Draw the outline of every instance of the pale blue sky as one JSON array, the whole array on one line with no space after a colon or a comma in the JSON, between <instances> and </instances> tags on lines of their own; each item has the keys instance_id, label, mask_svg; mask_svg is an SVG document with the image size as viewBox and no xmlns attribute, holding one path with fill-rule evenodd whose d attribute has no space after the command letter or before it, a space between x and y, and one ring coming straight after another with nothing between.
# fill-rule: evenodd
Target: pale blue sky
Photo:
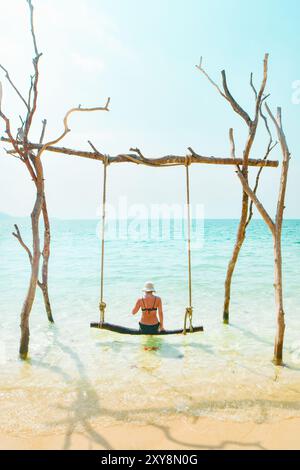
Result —
<instances>
[{"instance_id":1,"label":"pale blue sky","mask_svg":"<svg viewBox=\"0 0 300 470\"><path fill-rule=\"evenodd\" d=\"M286 217L299 218L299 127L300 105L293 103L293 83L300 78L299 54L300 46L299 32L300 6L298 1L266 0L262 1L226 0L36 0L36 27L40 48L44 53L41 62L41 90L37 125L31 139L37 139L39 122L45 116L49 122L47 136L52 139L61 129L61 120L67 108L80 103L86 106L101 105L111 95L111 112L73 117L71 123L72 132L61 145L88 149L87 139L91 139L98 148L107 153L127 152L130 146L139 147L147 157L171 153L184 154L190 145L201 154L229 156L228 129L234 126L239 152L246 135L245 125L195 68L200 56L204 56L204 65L214 79L219 81L221 69L226 68L231 92L252 115L253 95L249 85L249 75L252 70L257 83L261 79L263 54L270 52L270 64L268 90L271 94L269 105L275 110L277 105L282 105L285 128L292 154ZM96 217L100 199L101 167L94 162L68 157L46 154L44 158L49 209L53 217ZM124 164L109 168L109 201L116 204L119 196L127 196L129 202L158 203L178 203L184 196L184 169L151 169ZM239 217L241 186L232 168L195 165L192 169L192 197L195 203L204 204L205 217ZM0 62L8 67L19 85L26 90L26 74L30 72L31 48L25 0L0 1L2 14L0 20ZM29 214L33 201L33 188L25 169L18 160L7 158L3 151L0 163L0 211L20 215ZM274 210L279 170L264 170L260 195L269 211ZM4 91L3 109L16 117L22 111L2 75ZM252 156L261 157L264 151L265 132L261 131ZM276 148L272 158L282 158Z\"/></svg>"}]
</instances>

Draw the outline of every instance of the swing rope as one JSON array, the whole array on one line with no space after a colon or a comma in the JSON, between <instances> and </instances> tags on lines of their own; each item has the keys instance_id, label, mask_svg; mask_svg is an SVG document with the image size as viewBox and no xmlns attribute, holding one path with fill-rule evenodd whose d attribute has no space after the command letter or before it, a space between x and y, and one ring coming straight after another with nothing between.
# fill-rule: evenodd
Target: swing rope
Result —
<instances>
[{"instance_id":1,"label":"swing rope","mask_svg":"<svg viewBox=\"0 0 300 470\"><path fill-rule=\"evenodd\" d=\"M187 322L189 322L189 328L190 332L193 332L192 319L193 312L192 301L192 279L191 256L191 223L190 200L190 191L189 168L191 164L191 156L187 155L185 159L186 177L186 192L187 214L187 235L188 257L188 306L185 311L183 333L186 334L187 330ZM103 190L102 195L101 238L101 272L100 277L100 300L99 304L100 318L100 327L104 324L106 304L104 301L104 264L105 242L105 233L106 211L106 200L107 178L107 167L109 164L109 157L105 154L103 161Z\"/></svg>"},{"instance_id":2,"label":"swing rope","mask_svg":"<svg viewBox=\"0 0 300 470\"><path fill-rule=\"evenodd\" d=\"M103 299L104 297L104 260L105 238L105 229L106 207L106 199L107 177L107 167L109 163L109 158L105 155L103 162L103 182L102 205L102 215L101 220L102 218L101 233L101 271L100 280L101 278L100 285L100 301L99 305L100 317L100 327L104 323L105 319L105 314L106 304Z\"/></svg>"},{"instance_id":3,"label":"swing rope","mask_svg":"<svg viewBox=\"0 0 300 470\"><path fill-rule=\"evenodd\" d=\"M186 176L186 192L187 214L187 236L188 258L188 307L186 307L185 315L184 320L183 334L186 334L187 326L187 321L189 321L189 328L191 333L193 331L192 320L193 311L192 302L192 279L191 256L191 223L190 200L190 188L189 171L189 167L191 164L191 156L187 155L185 160Z\"/></svg>"}]
</instances>

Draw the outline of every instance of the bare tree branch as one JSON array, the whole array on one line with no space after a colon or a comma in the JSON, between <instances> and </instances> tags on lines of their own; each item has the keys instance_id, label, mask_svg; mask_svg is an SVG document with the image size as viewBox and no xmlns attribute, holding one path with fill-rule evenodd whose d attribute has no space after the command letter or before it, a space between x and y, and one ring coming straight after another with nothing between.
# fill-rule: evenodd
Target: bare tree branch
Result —
<instances>
[{"instance_id":1,"label":"bare tree branch","mask_svg":"<svg viewBox=\"0 0 300 470\"><path fill-rule=\"evenodd\" d=\"M28 6L29 4L30 13L30 17L31 33L33 41L34 50L36 57L40 55L38 51L37 43L35 34L34 25L34 9L31 0L27 0Z\"/></svg>"},{"instance_id":2,"label":"bare tree branch","mask_svg":"<svg viewBox=\"0 0 300 470\"><path fill-rule=\"evenodd\" d=\"M34 84L34 75L31 75L30 78L30 85L28 95L28 106L30 110L31 107L31 100L32 92ZM23 127L24 129L25 122L23 123Z\"/></svg>"},{"instance_id":3,"label":"bare tree branch","mask_svg":"<svg viewBox=\"0 0 300 470\"><path fill-rule=\"evenodd\" d=\"M6 132L13 147L15 151L20 157L23 161L25 158L25 157L23 153L20 149L18 141L17 141L13 138L11 130L10 121L8 117L4 113L0 107L0 117L4 120L6 129L5 132Z\"/></svg>"},{"instance_id":4,"label":"bare tree branch","mask_svg":"<svg viewBox=\"0 0 300 470\"><path fill-rule=\"evenodd\" d=\"M45 131L47 123L47 121L45 118L42 122L42 129L39 141L40 144L42 144L44 139Z\"/></svg>"},{"instance_id":5,"label":"bare tree branch","mask_svg":"<svg viewBox=\"0 0 300 470\"><path fill-rule=\"evenodd\" d=\"M144 155L142 153L139 148L136 147L136 148L131 147L129 150L133 152L137 153L142 160L145 159Z\"/></svg>"},{"instance_id":6,"label":"bare tree branch","mask_svg":"<svg viewBox=\"0 0 300 470\"><path fill-rule=\"evenodd\" d=\"M27 0L30 12L30 21L31 33L33 44L35 56L33 60L34 71L34 75L31 79L31 84L29 92L28 105L29 108L25 122L24 129L24 146L25 154L27 155L28 148L27 150L28 137L32 122L33 117L35 113L37 105L38 93L39 69L39 60L42 54L38 50L37 44L34 27L34 9L31 0ZM33 92L33 101L31 106L31 96Z\"/></svg>"},{"instance_id":7,"label":"bare tree branch","mask_svg":"<svg viewBox=\"0 0 300 470\"><path fill-rule=\"evenodd\" d=\"M223 97L229 102L234 111L240 115L244 120L249 128L253 123L248 113L241 107L232 95L228 87L226 73L223 69L221 73L222 77L223 92L219 85L215 82L211 78L203 68L202 65L202 57L200 58L200 64L195 67L202 72L213 86L214 86L221 95ZM264 69L263 80L258 94L253 84L253 74L251 74L250 80L250 84L255 94L256 102L256 109L254 122L258 118L260 106L262 98L266 83L267 77L268 54L265 54L264 61Z\"/></svg>"},{"instance_id":8,"label":"bare tree branch","mask_svg":"<svg viewBox=\"0 0 300 470\"><path fill-rule=\"evenodd\" d=\"M289 169L290 154L285 134L283 129L282 122L282 114L280 106L277 109L277 117L276 119L270 109L266 103L265 105L268 113L272 120L275 126L280 144L283 157L282 169L281 173L279 193L277 206L276 217L277 229L279 233L281 233L283 214L285 208L284 204L287 184L288 169Z\"/></svg>"},{"instance_id":9,"label":"bare tree branch","mask_svg":"<svg viewBox=\"0 0 300 470\"><path fill-rule=\"evenodd\" d=\"M15 158L16 158L22 161L21 157L17 154L16 154L14 149L7 150L9 149L4 148L6 154L14 157Z\"/></svg>"},{"instance_id":10,"label":"bare tree branch","mask_svg":"<svg viewBox=\"0 0 300 470\"><path fill-rule=\"evenodd\" d=\"M254 194L256 195L259 184L260 177L263 169L265 167L260 167L258 171L256 176L255 183L253 190ZM248 219L246 225L247 228L253 216L253 200L251 199L249 208L249 212ZM278 143L279 142L276 142L272 145L269 144L265 155L264 158L264 160L266 160L271 152L275 147Z\"/></svg>"},{"instance_id":11,"label":"bare tree branch","mask_svg":"<svg viewBox=\"0 0 300 470\"><path fill-rule=\"evenodd\" d=\"M208 79L208 80L217 90L223 98L225 98L228 102L229 100L227 96L226 96L219 86L208 74L202 66L203 59L201 56L199 65L194 66Z\"/></svg>"},{"instance_id":12,"label":"bare tree branch","mask_svg":"<svg viewBox=\"0 0 300 470\"><path fill-rule=\"evenodd\" d=\"M199 164L230 165L243 164L243 158L238 157L235 162L232 158L217 156L206 156L196 153L190 146L189 148L192 154L192 163ZM50 146L46 150L54 153L73 156L102 161L104 153L93 151L93 152L82 150L77 150L64 147ZM185 156L181 155L168 155L160 157L153 157L146 159L157 166L165 166L166 163L179 163L183 165L185 164ZM269 160L265 161L262 159L257 159L253 158L248 160L248 166L253 166L258 167L262 166L272 168L277 168L279 164L278 160ZM136 155L132 154L121 153L114 156L109 156L110 163L115 163L128 162L128 156L136 159L138 163L142 163L140 159L137 159ZM29 143L28 146L31 150L40 149L43 145L36 143ZM10 142L10 139L5 137L1 137L0 140L4 142ZM22 142L18 142L19 145L22 145Z\"/></svg>"},{"instance_id":13,"label":"bare tree branch","mask_svg":"<svg viewBox=\"0 0 300 470\"><path fill-rule=\"evenodd\" d=\"M222 75L223 88L226 96L234 111L240 115L245 121L249 128L250 126L251 128L252 121L250 117L246 111L241 107L233 97L229 90L227 83L226 73L223 69L221 73Z\"/></svg>"},{"instance_id":14,"label":"bare tree branch","mask_svg":"<svg viewBox=\"0 0 300 470\"><path fill-rule=\"evenodd\" d=\"M257 100L258 94L256 89L253 83L253 74L251 71L250 78L250 85L254 93L255 97L256 101Z\"/></svg>"},{"instance_id":15,"label":"bare tree branch","mask_svg":"<svg viewBox=\"0 0 300 470\"><path fill-rule=\"evenodd\" d=\"M275 126L283 154L287 154L290 155L285 135L283 129L282 124L281 109L279 106L277 109L277 120L274 116L269 107L267 103L265 103L265 106L267 111Z\"/></svg>"},{"instance_id":16,"label":"bare tree branch","mask_svg":"<svg viewBox=\"0 0 300 470\"><path fill-rule=\"evenodd\" d=\"M28 105L26 101L19 90L18 89L12 80L7 69L2 65L0 63L0 67L5 73L5 75L8 81L23 103L24 103L27 109L28 109Z\"/></svg>"},{"instance_id":17,"label":"bare tree branch","mask_svg":"<svg viewBox=\"0 0 300 470\"><path fill-rule=\"evenodd\" d=\"M15 232L12 232L12 235L19 241L20 245L24 248L28 255L30 262L31 265L32 263L32 255L31 251L28 247L23 240L19 229L17 225L15 223L14 228L15 226Z\"/></svg>"},{"instance_id":18,"label":"bare tree branch","mask_svg":"<svg viewBox=\"0 0 300 470\"><path fill-rule=\"evenodd\" d=\"M267 52L264 57L263 68L263 77L260 89L257 96L256 103L255 117L254 121L257 121L258 119L261 108L262 98L263 100L263 94L266 86L268 71L268 61L269 55Z\"/></svg>"},{"instance_id":19,"label":"bare tree branch","mask_svg":"<svg viewBox=\"0 0 300 470\"><path fill-rule=\"evenodd\" d=\"M273 137L269 127L268 120L264 113L262 111L262 106L260 109L260 115L264 122L267 133L269 137L269 145L272 145L273 141Z\"/></svg>"},{"instance_id":20,"label":"bare tree branch","mask_svg":"<svg viewBox=\"0 0 300 470\"><path fill-rule=\"evenodd\" d=\"M109 97L104 107L82 108L81 107L71 108L66 114L63 120L64 129L61 135L57 138L44 144L42 144L41 148L38 149L38 152L37 157L40 158L43 152L49 147L54 145L64 138L66 134L70 132L70 130L68 124L69 117L74 113L79 112L84 112L105 111L109 111L108 106L110 101Z\"/></svg>"},{"instance_id":21,"label":"bare tree branch","mask_svg":"<svg viewBox=\"0 0 300 470\"><path fill-rule=\"evenodd\" d=\"M267 133L269 136L269 140L265 154L265 155L263 159L265 162L268 158L273 149L275 148L278 143L277 140L273 145L273 138L269 127L267 118L266 117L263 113L261 107L260 109L260 114L264 122ZM253 191L256 195L259 184L260 177L263 169L265 167L260 167L260 168L257 173L253 190ZM248 219L246 224L246 228L247 228L253 216L253 200L251 199L249 208L249 212Z\"/></svg>"},{"instance_id":22,"label":"bare tree branch","mask_svg":"<svg viewBox=\"0 0 300 470\"><path fill-rule=\"evenodd\" d=\"M105 155L98 150L89 139L88 142L91 147L95 153L104 159L105 157Z\"/></svg>"},{"instance_id":23,"label":"bare tree branch","mask_svg":"<svg viewBox=\"0 0 300 470\"><path fill-rule=\"evenodd\" d=\"M232 159L236 159L235 150L235 144L234 137L233 128L230 128L229 132L229 136L231 148L231 157Z\"/></svg>"},{"instance_id":24,"label":"bare tree branch","mask_svg":"<svg viewBox=\"0 0 300 470\"><path fill-rule=\"evenodd\" d=\"M237 174L242 184L244 190L253 201L257 209L258 210L273 234L274 234L275 230L275 225L273 221L259 200L256 195L251 189L247 181L238 166L237 167Z\"/></svg>"}]
</instances>

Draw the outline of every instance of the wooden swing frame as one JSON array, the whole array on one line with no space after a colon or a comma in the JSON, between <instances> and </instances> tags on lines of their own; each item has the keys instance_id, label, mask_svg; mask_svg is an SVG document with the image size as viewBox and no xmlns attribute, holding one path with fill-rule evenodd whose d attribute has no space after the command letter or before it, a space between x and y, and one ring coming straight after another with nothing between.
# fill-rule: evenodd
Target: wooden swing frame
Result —
<instances>
[{"instance_id":1,"label":"wooden swing frame","mask_svg":"<svg viewBox=\"0 0 300 470\"><path fill-rule=\"evenodd\" d=\"M89 143L93 150L93 152L69 149L70 148L51 146L47 147L47 151L73 156L77 156L93 160L102 161L104 170L103 177L102 208L101 267L100 300L99 306L100 316L100 322L90 322L90 327L128 335L150 335L139 330L105 322L105 314L106 304L104 301L104 259L105 237L105 220L107 167L113 163L132 163L155 167L186 166L186 199L188 211L188 278L189 304L186 308L183 329L167 330L155 333L153 335L172 335L201 332L205 329L201 326L193 327L192 322L193 309L192 304L192 280L191 257L190 234L191 227L190 218L189 168L191 164L196 163L219 165L233 165L236 167L243 164L243 158L234 157L234 158L223 157L205 156L197 154L190 146L188 149L190 153L184 156L176 155L169 155L157 158L145 158L138 148L131 148L129 153L121 154L114 156L105 155L98 151L93 144L89 141ZM277 168L279 164L278 160L255 159L248 158L247 166L252 167L262 167ZM32 150L38 150L43 147L39 144L28 143L28 148ZM1 137L1 141L10 141L10 139ZM189 320L189 327L186 326ZM22 141L18 144L22 145Z\"/></svg>"}]
</instances>

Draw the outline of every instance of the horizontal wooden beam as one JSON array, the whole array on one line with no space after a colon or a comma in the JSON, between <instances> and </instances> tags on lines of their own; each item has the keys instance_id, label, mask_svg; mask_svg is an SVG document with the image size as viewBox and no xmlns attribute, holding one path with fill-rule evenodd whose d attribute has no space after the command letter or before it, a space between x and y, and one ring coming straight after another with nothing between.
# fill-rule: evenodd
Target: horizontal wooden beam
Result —
<instances>
[{"instance_id":1,"label":"horizontal wooden beam","mask_svg":"<svg viewBox=\"0 0 300 470\"><path fill-rule=\"evenodd\" d=\"M243 158L238 158L234 159L225 157L205 156L199 155L194 152L187 156L171 155L155 158L146 158L137 153L129 153L119 154L115 156L107 156L108 162L111 163L122 163L129 162L138 164L142 164L150 166L159 167L175 165L182 165L186 164L187 160L191 163L196 163L220 165L243 165ZM95 152L70 149L70 148L50 146L46 150L50 152L96 160L103 162L106 157L105 155ZM248 164L249 166L260 167L278 167L279 162L275 160L249 159ZM28 145L29 149L38 150L43 146L39 144L29 143ZM2 137L1 140L6 142L10 142L10 139ZM17 143L21 146L22 142Z\"/></svg>"}]
</instances>

